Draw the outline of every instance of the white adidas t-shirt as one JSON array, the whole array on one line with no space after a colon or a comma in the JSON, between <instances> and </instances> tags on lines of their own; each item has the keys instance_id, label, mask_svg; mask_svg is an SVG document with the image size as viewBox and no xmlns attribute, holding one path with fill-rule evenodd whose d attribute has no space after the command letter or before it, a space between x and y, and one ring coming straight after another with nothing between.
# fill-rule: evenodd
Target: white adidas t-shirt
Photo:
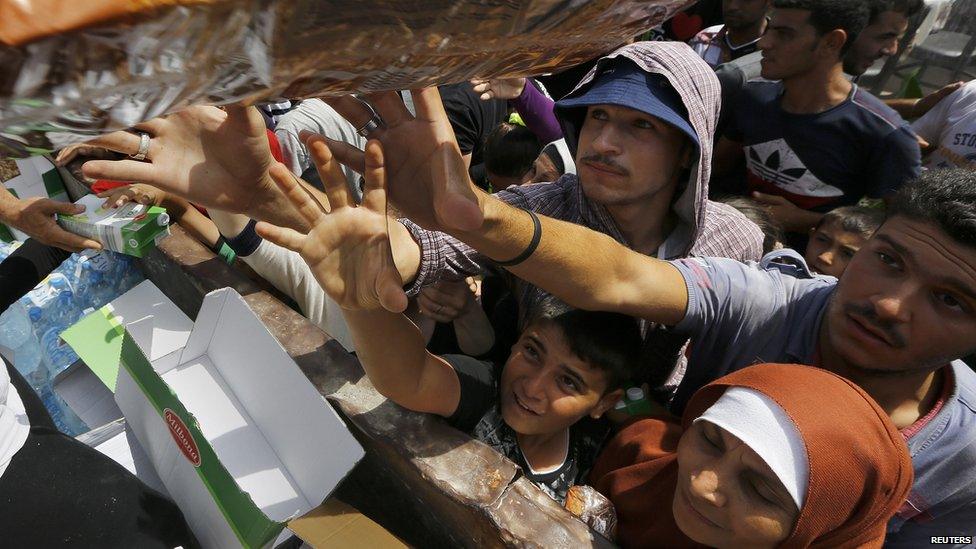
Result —
<instances>
[{"instance_id":1,"label":"white adidas t-shirt","mask_svg":"<svg viewBox=\"0 0 976 549\"><path fill-rule=\"evenodd\" d=\"M972 80L945 98L927 113L912 124L913 131L932 145L936 149L923 160L924 167L929 169L962 168L976 170L976 80Z\"/></svg>"},{"instance_id":2,"label":"white adidas t-shirt","mask_svg":"<svg viewBox=\"0 0 976 549\"><path fill-rule=\"evenodd\" d=\"M14 455L23 447L29 433L30 425L23 403L17 391L11 383L5 362L0 357L0 476L2 476Z\"/></svg>"}]
</instances>

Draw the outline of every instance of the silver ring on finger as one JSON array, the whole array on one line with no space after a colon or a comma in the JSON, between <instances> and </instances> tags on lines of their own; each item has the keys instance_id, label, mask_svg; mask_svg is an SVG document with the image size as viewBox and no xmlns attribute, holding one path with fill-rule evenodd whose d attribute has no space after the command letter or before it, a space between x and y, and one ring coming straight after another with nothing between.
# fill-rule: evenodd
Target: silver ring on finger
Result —
<instances>
[{"instance_id":1,"label":"silver ring on finger","mask_svg":"<svg viewBox=\"0 0 976 549\"><path fill-rule=\"evenodd\" d=\"M138 161L142 161L146 159L146 156L149 150L150 142L150 138L149 134L143 132L139 132L140 142L137 153L129 156L133 159Z\"/></svg>"},{"instance_id":2,"label":"silver ring on finger","mask_svg":"<svg viewBox=\"0 0 976 549\"><path fill-rule=\"evenodd\" d=\"M365 138L370 139L370 134L376 131L376 130L385 128L385 123L381 117L369 103L358 98L355 98L370 111L371 116L362 127L357 129L358 134Z\"/></svg>"},{"instance_id":3,"label":"silver ring on finger","mask_svg":"<svg viewBox=\"0 0 976 549\"><path fill-rule=\"evenodd\" d=\"M435 314L441 314L441 312L443 309L443 305L439 304L435 312Z\"/></svg>"}]
</instances>

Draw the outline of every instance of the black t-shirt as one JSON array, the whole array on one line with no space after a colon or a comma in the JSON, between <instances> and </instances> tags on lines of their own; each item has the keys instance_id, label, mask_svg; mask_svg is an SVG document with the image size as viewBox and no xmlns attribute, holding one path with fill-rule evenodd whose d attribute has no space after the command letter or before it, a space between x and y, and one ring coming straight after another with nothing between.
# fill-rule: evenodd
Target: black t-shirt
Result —
<instances>
[{"instance_id":1,"label":"black t-shirt","mask_svg":"<svg viewBox=\"0 0 976 549\"><path fill-rule=\"evenodd\" d=\"M501 123L507 121L509 117L508 100L496 99L482 101L467 81L456 84L439 86L441 98L462 154L471 154L471 173L475 183L486 187L486 181L482 181L484 170L483 148L487 135Z\"/></svg>"},{"instance_id":2,"label":"black t-shirt","mask_svg":"<svg viewBox=\"0 0 976 549\"><path fill-rule=\"evenodd\" d=\"M450 425L468 433L485 443L517 464L522 470L526 477L560 504L564 504L569 487L582 483L609 432L608 426L604 421L582 420L570 428L570 438L566 461L558 468L552 471L538 474L532 471L521 452L514 430L505 423L500 412L499 385L501 366L464 355L444 355L444 359L448 361L457 372L460 384L460 398L457 410L447 420Z\"/></svg>"},{"instance_id":3,"label":"black t-shirt","mask_svg":"<svg viewBox=\"0 0 976 549\"><path fill-rule=\"evenodd\" d=\"M857 203L862 197L885 198L920 173L920 154L917 139L901 117L874 96L855 86L847 100L825 112L814 114L793 114L782 109L783 84L779 82L752 81L746 84L740 95L726 130L726 136L744 145L747 168L747 182L750 190L783 196L801 208L821 212Z\"/></svg>"}]
</instances>

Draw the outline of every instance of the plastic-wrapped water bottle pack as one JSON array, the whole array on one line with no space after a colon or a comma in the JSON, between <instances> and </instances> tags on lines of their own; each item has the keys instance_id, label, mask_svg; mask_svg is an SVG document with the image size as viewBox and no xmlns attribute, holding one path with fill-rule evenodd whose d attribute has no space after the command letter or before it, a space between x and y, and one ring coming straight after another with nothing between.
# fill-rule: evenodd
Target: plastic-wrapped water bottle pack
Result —
<instances>
[{"instance_id":1,"label":"plastic-wrapped water bottle pack","mask_svg":"<svg viewBox=\"0 0 976 549\"><path fill-rule=\"evenodd\" d=\"M13 352L14 367L25 377L40 396L59 429L73 437L89 429L52 389L53 379L78 359L74 351L60 340L61 333L89 312L104 305L142 281L144 277L131 257L108 251L87 251L79 254L73 254L37 286L0 316L0 344ZM6 258L20 243L0 242L0 261Z\"/></svg>"}]
</instances>

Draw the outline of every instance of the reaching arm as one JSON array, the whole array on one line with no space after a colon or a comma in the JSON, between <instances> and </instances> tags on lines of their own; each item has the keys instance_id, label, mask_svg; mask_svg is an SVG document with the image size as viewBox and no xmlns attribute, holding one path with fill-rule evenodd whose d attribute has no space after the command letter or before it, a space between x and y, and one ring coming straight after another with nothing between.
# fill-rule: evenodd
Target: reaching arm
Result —
<instances>
[{"instance_id":1,"label":"reaching arm","mask_svg":"<svg viewBox=\"0 0 976 549\"><path fill-rule=\"evenodd\" d=\"M542 144L548 144L563 137L561 128L553 110L555 102L541 92L525 78L514 78L510 79L471 80L475 92L480 94L481 100L502 99L508 99L525 123L526 127L536 135Z\"/></svg>"},{"instance_id":2,"label":"reaching arm","mask_svg":"<svg viewBox=\"0 0 976 549\"><path fill-rule=\"evenodd\" d=\"M681 273L667 262L648 257L628 249L608 236L574 224L540 216L541 236L537 249L527 260L509 269L514 275L547 291L571 305L582 309L618 312L668 325L676 324L683 318L687 307L688 291ZM523 252L532 240L534 226L530 215L486 194L480 194L485 220L480 230L466 232L456 231L451 233L488 256L501 260L510 260Z\"/></svg>"},{"instance_id":3,"label":"reaching arm","mask_svg":"<svg viewBox=\"0 0 976 549\"><path fill-rule=\"evenodd\" d=\"M440 323L452 323L461 353L471 356L479 356L488 352L494 344L494 331L488 318L475 296L476 283L473 278L469 277L463 281L442 281L423 289L417 297L417 303L423 315Z\"/></svg>"},{"instance_id":4,"label":"reaching arm","mask_svg":"<svg viewBox=\"0 0 976 549\"><path fill-rule=\"evenodd\" d=\"M464 308L459 316L453 322L458 345L462 353L472 356L480 356L489 352L495 343L495 333L490 321L472 292L467 298Z\"/></svg>"},{"instance_id":5,"label":"reaching arm","mask_svg":"<svg viewBox=\"0 0 976 549\"><path fill-rule=\"evenodd\" d=\"M357 354L367 375L378 391L406 408L448 416L456 410L460 396L460 383L453 369L446 361L428 353L419 330L402 313L408 304L393 259L387 232L394 223L387 215L382 150L377 142L368 143L365 166L366 184L362 206L355 205L343 175L328 149L322 137L309 140L309 147L333 209L327 214L317 207L302 188L287 174L275 173L275 182L311 227L309 234L261 223L257 227L260 234L271 241L301 254L323 289L342 307Z\"/></svg>"},{"instance_id":6,"label":"reaching arm","mask_svg":"<svg viewBox=\"0 0 976 549\"><path fill-rule=\"evenodd\" d=\"M456 373L446 361L426 351L424 339L419 329L402 314L391 313L384 310L358 310L344 309L344 314L360 361L367 375L377 391L403 407L414 411L432 413L447 417L455 412L460 398L460 384Z\"/></svg>"},{"instance_id":7,"label":"reaching arm","mask_svg":"<svg viewBox=\"0 0 976 549\"><path fill-rule=\"evenodd\" d=\"M269 148L267 131L260 113L253 107L230 106L224 110L202 105L136 125L137 133L122 131L105 135L91 141L90 145L132 155L139 148L141 132L150 136L145 162L132 159L114 160L95 160L84 163L83 170L88 177L147 184L205 207L246 214L250 217L303 231L308 231L307 222L293 208L272 181L271 172L278 169L290 174L286 167L274 161ZM326 204L312 187L305 186L318 203Z\"/></svg>"},{"instance_id":8,"label":"reaching arm","mask_svg":"<svg viewBox=\"0 0 976 549\"><path fill-rule=\"evenodd\" d=\"M417 116L408 116L402 103L394 94L378 94L369 98L388 126L372 135L384 145L391 199L406 216L425 228L447 232L495 260L509 260L521 254L532 240L533 224L529 214L477 189L469 179L436 88L412 91ZM688 290L680 273L669 264L631 251L607 236L576 225L540 217L542 230L540 245L532 256L509 271L577 307L620 312L667 324L674 324L682 319L687 308ZM331 101L337 111L355 124L364 124L372 114L355 100L340 98ZM337 159L350 166L363 166L362 153L341 145L336 148ZM377 298L390 289L376 287L360 290Z\"/></svg>"}]
</instances>

